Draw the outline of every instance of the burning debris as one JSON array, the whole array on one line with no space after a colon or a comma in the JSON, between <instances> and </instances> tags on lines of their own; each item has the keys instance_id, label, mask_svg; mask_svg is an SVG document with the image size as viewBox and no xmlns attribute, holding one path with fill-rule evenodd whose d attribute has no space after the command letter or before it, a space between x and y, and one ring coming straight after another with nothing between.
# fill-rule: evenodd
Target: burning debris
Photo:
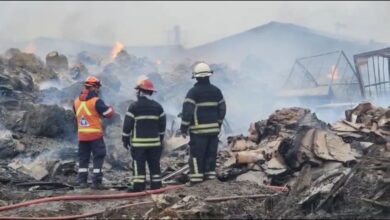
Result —
<instances>
[{"instance_id":1,"label":"burning debris","mask_svg":"<svg viewBox=\"0 0 390 220\"><path fill-rule=\"evenodd\" d=\"M118 54L122 52L125 47L121 42L116 42L112 49L111 54L111 59L113 60L117 58Z\"/></svg>"},{"instance_id":2,"label":"burning debris","mask_svg":"<svg viewBox=\"0 0 390 220\"><path fill-rule=\"evenodd\" d=\"M144 198L134 198L133 208L112 210L107 207L127 207L124 201L72 202L38 207L39 213L32 216L32 207L23 208L17 213L30 217L54 215L59 208L62 214L76 214L93 211L106 218L253 218L288 218L356 217L360 215L367 217L384 217L388 209L390 133L390 108L377 107L369 103L363 103L346 111L345 119L329 125L317 118L316 114L305 108L283 108L272 113L267 119L251 123L248 135L225 136L233 134L229 122L224 122L217 164L217 180L207 181L190 188L185 188L159 195L153 195L149 201ZM83 80L90 73L96 74L104 83L100 95L118 111L112 122L104 121L105 140L107 147L107 155L104 165L104 181L112 191L126 189L129 182L132 160L127 151L120 147L123 119L128 107L135 98L131 96L135 81L141 76L146 76L155 83L158 93L155 98L167 106L179 106L186 94L178 95L192 84L188 75L191 61L173 65L170 71L165 72L162 67L168 62L135 56L126 52L123 45L118 42L109 55L110 63L101 66L101 59L84 52L78 54L74 60L54 51L46 56L46 65L34 55L10 48L0 60L0 122L3 126L0 130L0 207L27 199L48 196L89 192L72 187L76 180L77 158L74 118L71 108L74 98L79 95ZM180 124L179 110L174 108L167 111L167 130L165 134L164 152L161 160L162 180L167 185L188 182L188 140L177 135ZM228 96L241 86L233 80L239 74L225 64L214 64L216 82L222 84ZM344 74L339 66L331 67L321 77L331 81L342 80ZM61 86L43 86L50 78L59 81ZM0 214L6 216L12 216L18 212L11 210Z\"/></svg>"}]
</instances>

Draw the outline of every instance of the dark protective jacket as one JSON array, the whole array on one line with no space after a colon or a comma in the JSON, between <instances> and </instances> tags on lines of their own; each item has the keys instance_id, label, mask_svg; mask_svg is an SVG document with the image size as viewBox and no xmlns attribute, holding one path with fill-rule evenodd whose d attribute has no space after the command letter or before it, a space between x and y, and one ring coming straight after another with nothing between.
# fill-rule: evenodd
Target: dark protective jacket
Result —
<instances>
[{"instance_id":1,"label":"dark protective jacket","mask_svg":"<svg viewBox=\"0 0 390 220\"><path fill-rule=\"evenodd\" d=\"M183 104L182 114L181 133L187 133L189 129L189 131L194 134L205 135L219 135L221 126L226 114L226 104L220 89L210 83L208 76L207 78L199 79L197 83L189 90L186 96L185 100Z\"/></svg>"},{"instance_id":2,"label":"dark protective jacket","mask_svg":"<svg viewBox=\"0 0 390 220\"><path fill-rule=\"evenodd\" d=\"M123 142L130 139L132 147L157 147L162 145L162 143L166 126L166 117L163 109L161 105L155 101L147 98L143 96L139 96L137 101L131 104L129 107L125 117L123 128L122 138Z\"/></svg>"}]
</instances>

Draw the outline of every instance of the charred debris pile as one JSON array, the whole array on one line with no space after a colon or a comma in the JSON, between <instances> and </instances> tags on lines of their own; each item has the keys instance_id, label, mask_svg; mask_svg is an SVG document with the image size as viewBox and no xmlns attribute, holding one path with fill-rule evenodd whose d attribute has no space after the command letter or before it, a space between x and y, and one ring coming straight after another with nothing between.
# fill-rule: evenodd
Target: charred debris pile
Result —
<instances>
[{"instance_id":1,"label":"charred debris pile","mask_svg":"<svg viewBox=\"0 0 390 220\"><path fill-rule=\"evenodd\" d=\"M328 124L318 119L310 110L301 108L286 108L275 111L268 119L256 122L250 125L248 136L239 135L228 138L230 144L219 153L218 178L223 181L232 180L257 183L260 187L268 184L288 187L288 193L273 197L273 206L269 207L270 217L293 218L311 217L338 218L355 218L359 217L374 218L388 217L389 206L390 180L390 108L375 107L370 103L363 103L345 112L345 119L332 124Z\"/></svg>"},{"instance_id":2,"label":"charred debris pile","mask_svg":"<svg viewBox=\"0 0 390 220\"><path fill-rule=\"evenodd\" d=\"M389 218L390 201L390 108L374 106L370 103L362 103L354 108L346 111L344 119L331 124L322 121L308 109L295 107L279 109L266 119L249 124L249 135L228 136L230 128L225 121L222 137L222 143L218 154L217 169L218 180L205 182L195 186L151 197L151 205L134 212L106 213L105 217L120 218L124 217L151 218L298 218ZM127 107L135 97L122 96L120 91L130 91L132 83L123 84L125 78L136 79L140 73L149 75L156 83L160 92L156 98L164 104L180 105L182 98L176 95L183 86L192 84L189 78L182 77L189 67L189 62L174 66L171 72L162 74L157 64L145 58L134 57L123 50L110 62L105 65L103 61L84 51L71 59L55 51L48 54L45 63L33 54L24 53L16 49L9 49L0 60L0 207L27 199L74 192L73 183L77 173L77 150L75 140L74 114L71 109L72 100L79 94L82 80L91 72L96 72L106 85L101 94L118 110L114 121L105 122L106 141L108 153L104 166L106 184L113 190L123 190L130 180L131 159L120 143L122 120ZM176 134L180 121L175 112L168 112L168 122L165 147L162 159L163 179L166 184L187 183L188 139L183 139ZM220 75L216 79L228 86L231 82L229 78ZM224 64L215 67L226 72L230 71ZM55 82L57 86L44 86L48 82ZM91 206L78 204L87 211Z\"/></svg>"}]
</instances>

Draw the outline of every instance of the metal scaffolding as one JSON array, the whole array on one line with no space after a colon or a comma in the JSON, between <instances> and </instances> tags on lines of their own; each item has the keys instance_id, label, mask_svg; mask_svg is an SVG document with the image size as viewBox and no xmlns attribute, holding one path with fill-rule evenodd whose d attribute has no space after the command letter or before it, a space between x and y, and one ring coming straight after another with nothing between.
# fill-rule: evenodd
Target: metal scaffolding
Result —
<instances>
[{"instance_id":1,"label":"metal scaffolding","mask_svg":"<svg viewBox=\"0 0 390 220\"><path fill-rule=\"evenodd\" d=\"M315 98L322 97L326 98L330 102L352 102L360 99L363 97L364 93L361 81L359 76L356 72L343 51L335 51L331 52L297 59L283 87L285 96L311 97Z\"/></svg>"},{"instance_id":2,"label":"metal scaffolding","mask_svg":"<svg viewBox=\"0 0 390 220\"><path fill-rule=\"evenodd\" d=\"M385 97L390 95L390 48L384 48L384 49L367 52L355 55L354 59L356 70L361 78L363 87L364 96L367 98L374 98Z\"/></svg>"}]
</instances>

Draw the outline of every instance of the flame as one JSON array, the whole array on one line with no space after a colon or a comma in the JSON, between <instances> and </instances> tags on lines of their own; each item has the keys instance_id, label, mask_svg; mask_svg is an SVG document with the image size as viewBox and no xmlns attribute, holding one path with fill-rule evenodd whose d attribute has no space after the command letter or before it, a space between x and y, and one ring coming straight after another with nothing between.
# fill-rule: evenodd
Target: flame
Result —
<instances>
[{"instance_id":1,"label":"flame","mask_svg":"<svg viewBox=\"0 0 390 220\"><path fill-rule=\"evenodd\" d=\"M37 49L35 44L34 42L30 42L24 49L23 51L26 53L36 53Z\"/></svg>"},{"instance_id":2,"label":"flame","mask_svg":"<svg viewBox=\"0 0 390 220\"><path fill-rule=\"evenodd\" d=\"M336 80L339 79L339 74L338 70L335 65L332 65L331 67L331 71L328 73L327 77L332 80Z\"/></svg>"},{"instance_id":3,"label":"flame","mask_svg":"<svg viewBox=\"0 0 390 220\"><path fill-rule=\"evenodd\" d=\"M120 42L116 42L112 49L111 54L111 58L114 59L116 58L118 54L124 47L124 45Z\"/></svg>"},{"instance_id":4,"label":"flame","mask_svg":"<svg viewBox=\"0 0 390 220\"><path fill-rule=\"evenodd\" d=\"M161 60L159 59L157 59L156 62L157 65L161 65Z\"/></svg>"}]
</instances>

